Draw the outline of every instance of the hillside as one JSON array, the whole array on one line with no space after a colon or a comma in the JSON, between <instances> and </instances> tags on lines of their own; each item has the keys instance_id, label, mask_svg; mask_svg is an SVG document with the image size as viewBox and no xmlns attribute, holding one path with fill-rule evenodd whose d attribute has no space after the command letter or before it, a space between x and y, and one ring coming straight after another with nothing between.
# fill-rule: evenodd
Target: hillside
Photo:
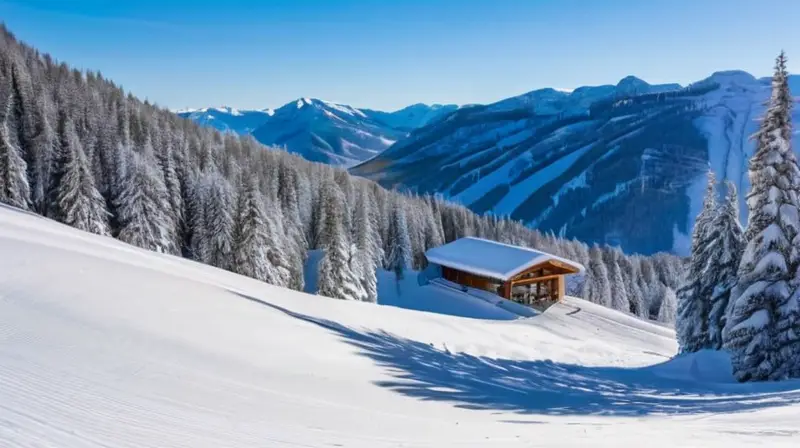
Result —
<instances>
[{"instance_id":1,"label":"hillside","mask_svg":"<svg viewBox=\"0 0 800 448\"><path fill-rule=\"evenodd\" d=\"M493 321L455 317L364 303L339 301L286 290L186 260L137 249L109 238L89 234L4 206L0 208L0 368L0 440L4 446L114 447L325 446L366 447L519 447L535 444L567 446L633 446L645 440L651 446L728 446L768 441L770 446L793 446L800 389L798 382L750 385L733 384L708 357L659 365L676 352L672 331L573 298L532 319Z\"/></svg>"},{"instance_id":2,"label":"hillside","mask_svg":"<svg viewBox=\"0 0 800 448\"><path fill-rule=\"evenodd\" d=\"M675 84L652 85L630 76L615 86L582 87L568 93L546 88L489 105L463 108L441 121L417 130L377 157L351 169L352 173L378 181L384 186L445 195L480 213L490 212L519 219L538 229L585 241L620 245L625 251L649 254L664 250L686 255L694 217L699 210L707 168L715 170L718 179L731 179L741 191L747 191L746 162L754 147L748 137L754 132L769 91L769 80L757 79L744 72L718 72L708 78L683 88ZM790 80L800 93L800 76ZM795 120L800 119L800 111L795 108ZM742 217L746 209L742 195Z\"/></svg>"}]
</instances>

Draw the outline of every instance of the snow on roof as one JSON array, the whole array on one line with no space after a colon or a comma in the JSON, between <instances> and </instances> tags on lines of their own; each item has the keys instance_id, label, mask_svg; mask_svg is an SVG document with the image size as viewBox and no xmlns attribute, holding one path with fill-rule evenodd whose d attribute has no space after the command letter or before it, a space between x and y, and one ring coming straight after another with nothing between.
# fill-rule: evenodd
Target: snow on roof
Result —
<instances>
[{"instance_id":1,"label":"snow on roof","mask_svg":"<svg viewBox=\"0 0 800 448\"><path fill-rule=\"evenodd\" d=\"M547 253L527 248L510 245L484 239L471 237L465 237L427 251L426 256L429 262L487 277L502 280L506 280L532 266L549 261L559 261L583 272L584 268L581 264Z\"/></svg>"}]
</instances>

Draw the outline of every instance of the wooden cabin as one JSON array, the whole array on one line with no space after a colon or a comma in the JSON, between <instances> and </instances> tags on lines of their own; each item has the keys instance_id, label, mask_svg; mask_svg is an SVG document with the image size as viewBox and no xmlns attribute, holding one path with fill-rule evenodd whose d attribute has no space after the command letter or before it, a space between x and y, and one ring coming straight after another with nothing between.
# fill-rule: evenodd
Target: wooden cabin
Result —
<instances>
[{"instance_id":1,"label":"wooden cabin","mask_svg":"<svg viewBox=\"0 0 800 448\"><path fill-rule=\"evenodd\" d=\"M463 286L488 291L510 300L530 306L548 305L559 301L565 296L565 276L582 272L585 268L579 263L540 251L478 238L466 237L426 251L428 263L441 268L441 278Z\"/></svg>"}]
</instances>

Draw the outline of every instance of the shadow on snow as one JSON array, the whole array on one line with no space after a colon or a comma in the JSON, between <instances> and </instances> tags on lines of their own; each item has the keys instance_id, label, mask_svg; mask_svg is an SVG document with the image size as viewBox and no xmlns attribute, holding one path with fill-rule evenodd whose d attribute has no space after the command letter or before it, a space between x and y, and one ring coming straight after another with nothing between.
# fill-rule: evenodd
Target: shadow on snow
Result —
<instances>
[{"instance_id":1,"label":"shadow on snow","mask_svg":"<svg viewBox=\"0 0 800 448\"><path fill-rule=\"evenodd\" d=\"M505 411L527 414L637 416L660 414L688 414L738 412L800 403L800 381L755 384L709 383L664 378L657 375L649 368L591 367L540 360L533 361L488 358L444 351L427 344L399 337L383 331L358 331L331 321L294 312L256 298L231 291L239 296L335 333L347 343L358 348L361 355L386 368L394 378L389 381L377 381L377 385L420 400L449 402L458 408Z\"/></svg>"}]
</instances>

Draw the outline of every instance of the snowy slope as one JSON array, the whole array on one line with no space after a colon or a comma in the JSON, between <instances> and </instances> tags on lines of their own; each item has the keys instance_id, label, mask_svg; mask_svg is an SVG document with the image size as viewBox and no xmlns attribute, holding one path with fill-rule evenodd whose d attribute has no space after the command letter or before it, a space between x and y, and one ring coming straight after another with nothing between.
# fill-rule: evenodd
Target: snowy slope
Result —
<instances>
[{"instance_id":1,"label":"snowy slope","mask_svg":"<svg viewBox=\"0 0 800 448\"><path fill-rule=\"evenodd\" d=\"M706 375L726 362L713 353L650 367L675 354L672 331L574 298L534 318L509 321L470 319L361 303L343 302L289 291L177 258L153 254L4 207L0 209L0 400L0 447L365 447L419 447L640 446L683 446L726 447L759 444L772 447L797 445L800 382L743 385L731 383L728 375Z\"/></svg>"},{"instance_id":2,"label":"snowy slope","mask_svg":"<svg viewBox=\"0 0 800 448\"><path fill-rule=\"evenodd\" d=\"M489 105L459 109L439 122L417 130L375 158L350 170L354 173L376 180L385 186L440 193L469 206L474 211L510 215L542 230L586 241L621 245L626 252L654 253L660 251L687 252L688 235L702 199L705 173L710 165L720 179L729 178L746 192L746 162L754 147L750 138L769 92L769 82L740 71L719 72L706 79L682 89L678 84L650 85L635 77L626 77L615 86L580 87L569 93L546 88ZM800 76L790 81L800 96ZM800 123L800 108L795 108L795 121Z\"/></svg>"},{"instance_id":3,"label":"snowy slope","mask_svg":"<svg viewBox=\"0 0 800 448\"><path fill-rule=\"evenodd\" d=\"M257 110L240 110L229 107L215 107L211 108L191 109L180 110L175 112L180 116L194 121L201 125L211 127L224 132L231 132L239 134L248 134L266 122L274 113L271 109Z\"/></svg>"}]
</instances>

